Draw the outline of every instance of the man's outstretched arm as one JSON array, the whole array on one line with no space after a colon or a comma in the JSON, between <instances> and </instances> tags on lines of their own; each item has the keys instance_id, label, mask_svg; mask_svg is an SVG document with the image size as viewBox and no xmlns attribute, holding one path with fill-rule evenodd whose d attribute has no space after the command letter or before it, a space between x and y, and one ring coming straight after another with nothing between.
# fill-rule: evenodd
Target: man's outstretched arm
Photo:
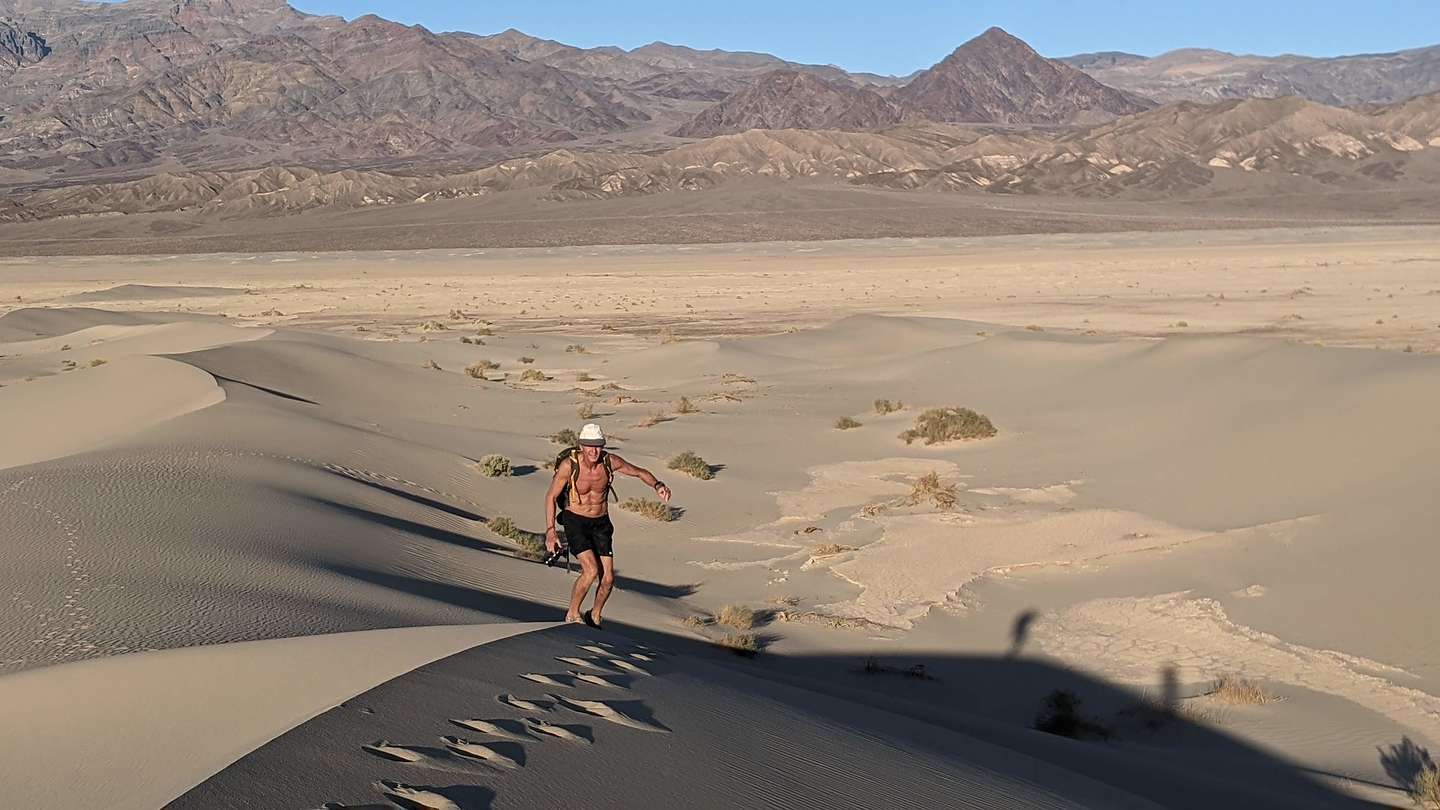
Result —
<instances>
[{"instance_id":1,"label":"man's outstretched arm","mask_svg":"<svg viewBox=\"0 0 1440 810\"><path fill-rule=\"evenodd\" d=\"M559 547L559 539L556 530L556 500L569 480L572 461L566 459L556 466L555 472L545 498L545 541L547 550L553 552Z\"/></svg>"},{"instance_id":2,"label":"man's outstretched arm","mask_svg":"<svg viewBox=\"0 0 1440 810\"><path fill-rule=\"evenodd\" d=\"M651 487L664 502L668 502L671 496L671 491L668 486L655 477L651 472L644 468L629 463L619 456L612 454L614 462L613 468L616 473L623 474L638 478Z\"/></svg>"}]
</instances>

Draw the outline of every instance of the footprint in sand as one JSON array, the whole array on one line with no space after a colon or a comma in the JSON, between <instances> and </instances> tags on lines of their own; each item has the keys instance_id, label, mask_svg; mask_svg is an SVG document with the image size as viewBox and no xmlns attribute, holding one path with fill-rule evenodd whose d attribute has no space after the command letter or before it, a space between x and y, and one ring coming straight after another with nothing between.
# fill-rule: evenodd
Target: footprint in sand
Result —
<instances>
[{"instance_id":1,"label":"footprint in sand","mask_svg":"<svg viewBox=\"0 0 1440 810\"><path fill-rule=\"evenodd\" d=\"M381 780L373 786L388 799L403 808L410 810L462 810L460 805L431 788L407 785L389 780Z\"/></svg>"},{"instance_id":2,"label":"footprint in sand","mask_svg":"<svg viewBox=\"0 0 1440 810\"><path fill-rule=\"evenodd\" d=\"M522 742L531 738L527 735L509 730L494 722L480 719L451 719L452 723L458 726L502 739Z\"/></svg>"},{"instance_id":3,"label":"footprint in sand","mask_svg":"<svg viewBox=\"0 0 1440 810\"><path fill-rule=\"evenodd\" d=\"M539 684L564 688L571 688L570 684L563 683L548 675L536 673L523 673L520 677Z\"/></svg>"},{"instance_id":4,"label":"footprint in sand","mask_svg":"<svg viewBox=\"0 0 1440 810\"><path fill-rule=\"evenodd\" d=\"M593 669L602 672L613 672L611 668L603 666L594 662L593 660L576 657L557 656L554 660L584 669Z\"/></svg>"},{"instance_id":5,"label":"footprint in sand","mask_svg":"<svg viewBox=\"0 0 1440 810\"><path fill-rule=\"evenodd\" d=\"M606 687L615 689L628 690L628 687L608 680L598 675L572 670L568 673L576 679L593 685Z\"/></svg>"},{"instance_id":6,"label":"footprint in sand","mask_svg":"<svg viewBox=\"0 0 1440 810\"><path fill-rule=\"evenodd\" d=\"M495 749L490 744L474 742L453 736L443 736L442 740L446 745L448 749L462 756L471 758L506 769L516 769L522 767L522 763L516 759L506 755Z\"/></svg>"},{"instance_id":7,"label":"footprint in sand","mask_svg":"<svg viewBox=\"0 0 1440 810\"><path fill-rule=\"evenodd\" d=\"M550 736L567 741L587 745L591 744L590 740L563 726L546 722L537 718L526 718L526 724L533 732Z\"/></svg>"},{"instance_id":8,"label":"footprint in sand","mask_svg":"<svg viewBox=\"0 0 1440 810\"><path fill-rule=\"evenodd\" d=\"M428 758L425 754L408 747L395 745L384 740L379 740L373 743L361 746L364 750L382 758L409 763L418 763Z\"/></svg>"},{"instance_id":9,"label":"footprint in sand","mask_svg":"<svg viewBox=\"0 0 1440 810\"><path fill-rule=\"evenodd\" d=\"M651 675L649 671L637 665L622 659L609 659L605 662L625 672L647 677Z\"/></svg>"},{"instance_id":10,"label":"footprint in sand","mask_svg":"<svg viewBox=\"0 0 1440 810\"><path fill-rule=\"evenodd\" d=\"M654 722L642 720L619 711L615 706L604 701L585 700L568 698L552 695L557 702L573 711L603 719L616 724L643 731L662 733L670 733L670 730Z\"/></svg>"},{"instance_id":11,"label":"footprint in sand","mask_svg":"<svg viewBox=\"0 0 1440 810\"><path fill-rule=\"evenodd\" d=\"M578 649L602 656L608 657L613 655L613 645L601 646L597 644L587 644L585 645L578 645Z\"/></svg>"},{"instance_id":12,"label":"footprint in sand","mask_svg":"<svg viewBox=\"0 0 1440 810\"><path fill-rule=\"evenodd\" d=\"M538 703L518 698L508 694L502 694L497 696L496 700L502 704L524 711L542 713L551 711L550 707L543 706Z\"/></svg>"},{"instance_id":13,"label":"footprint in sand","mask_svg":"<svg viewBox=\"0 0 1440 810\"><path fill-rule=\"evenodd\" d=\"M607 666L636 674L646 676L651 675L648 671L626 660L615 657L616 653L594 645L580 645L577 649L599 655L601 662ZM570 663L577 661L582 661L586 659L558 659Z\"/></svg>"}]
</instances>

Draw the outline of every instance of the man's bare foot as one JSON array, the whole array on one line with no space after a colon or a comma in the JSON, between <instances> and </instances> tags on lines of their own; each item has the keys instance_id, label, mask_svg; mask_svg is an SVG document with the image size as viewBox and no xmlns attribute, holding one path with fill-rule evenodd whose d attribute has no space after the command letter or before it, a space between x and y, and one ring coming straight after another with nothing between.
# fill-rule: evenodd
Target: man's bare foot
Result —
<instances>
[{"instance_id":1,"label":"man's bare foot","mask_svg":"<svg viewBox=\"0 0 1440 810\"><path fill-rule=\"evenodd\" d=\"M584 620L580 614L567 614L565 618L565 623L584 623Z\"/></svg>"}]
</instances>

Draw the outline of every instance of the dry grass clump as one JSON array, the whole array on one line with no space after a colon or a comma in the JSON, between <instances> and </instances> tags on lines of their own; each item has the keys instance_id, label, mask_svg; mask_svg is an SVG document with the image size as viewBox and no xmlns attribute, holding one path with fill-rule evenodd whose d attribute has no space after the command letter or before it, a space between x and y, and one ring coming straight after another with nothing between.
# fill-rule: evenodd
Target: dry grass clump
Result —
<instances>
[{"instance_id":1,"label":"dry grass clump","mask_svg":"<svg viewBox=\"0 0 1440 810\"><path fill-rule=\"evenodd\" d=\"M509 517L499 516L489 520L487 525L490 530L500 536L511 540L519 545L521 554L525 558L538 560L544 558L546 551L544 543L544 536L518 528Z\"/></svg>"},{"instance_id":2,"label":"dry grass clump","mask_svg":"<svg viewBox=\"0 0 1440 810\"><path fill-rule=\"evenodd\" d=\"M520 382L543 382L553 379L537 369L532 368L524 370L520 377Z\"/></svg>"},{"instance_id":3,"label":"dry grass clump","mask_svg":"<svg viewBox=\"0 0 1440 810\"><path fill-rule=\"evenodd\" d=\"M1411 799L1417 806L1426 810L1440 810L1440 767L1430 764L1415 774L1407 790Z\"/></svg>"},{"instance_id":4,"label":"dry grass clump","mask_svg":"<svg viewBox=\"0 0 1440 810\"><path fill-rule=\"evenodd\" d=\"M1034 324L1030 324L1025 327L1026 330L1034 332L1041 332L1045 331L1043 327Z\"/></svg>"},{"instance_id":5,"label":"dry grass clump","mask_svg":"<svg viewBox=\"0 0 1440 810\"><path fill-rule=\"evenodd\" d=\"M677 517L674 509L667 504L657 500L645 498L637 498L631 497L620 503L620 508L653 520L664 522L674 521Z\"/></svg>"},{"instance_id":6,"label":"dry grass clump","mask_svg":"<svg viewBox=\"0 0 1440 810\"><path fill-rule=\"evenodd\" d=\"M838 418L834 426L838 430L847 430L862 427L862 423L848 416Z\"/></svg>"},{"instance_id":7,"label":"dry grass clump","mask_svg":"<svg viewBox=\"0 0 1440 810\"><path fill-rule=\"evenodd\" d=\"M673 332L673 330L668 327L664 327L659 333L661 345L664 345L674 343L679 341L680 337Z\"/></svg>"},{"instance_id":8,"label":"dry grass clump","mask_svg":"<svg viewBox=\"0 0 1440 810\"><path fill-rule=\"evenodd\" d=\"M916 480L911 492L904 498L904 504L914 506L926 503L932 503L937 509L948 510L955 508L957 499L956 484L942 482L937 472L933 470Z\"/></svg>"},{"instance_id":9,"label":"dry grass clump","mask_svg":"<svg viewBox=\"0 0 1440 810\"><path fill-rule=\"evenodd\" d=\"M875 412L880 415L884 415L904 409L904 403L900 401L892 401L888 399L883 398L875 400L874 405Z\"/></svg>"},{"instance_id":10,"label":"dry grass clump","mask_svg":"<svg viewBox=\"0 0 1440 810\"><path fill-rule=\"evenodd\" d=\"M572 428L565 428L551 435L550 439L553 443L567 447L577 446L578 442L578 435Z\"/></svg>"},{"instance_id":11,"label":"dry grass clump","mask_svg":"<svg viewBox=\"0 0 1440 810\"><path fill-rule=\"evenodd\" d=\"M701 629L714 623L713 618L707 616L697 615L686 616L682 621L683 625L692 629Z\"/></svg>"},{"instance_id":12,"label":"dry grass clump","mask_svg":"<svg viewBox=\"0 0 1440 810\"><path fill-rule=\"evenodd\" d=\"M916 420L914 427L901 433L899 437L909 444L918 439L923 439L926 446L956 440L986 438L996 435L997 431L989 418L968 408L960 407L926 409Z\"/></svg>"},{"instance_id":13,"label":"dry grass clump","mask_svg":"<svg viewBox=\"0 0 1440 810\"><path fill-rule=\"evenodd\" d=\"M1034 728L1044 732L1075 739L1106 739L1111 736L1111 730L1097 721L1082 715L1080 709L1082 702L1074 693L1063 690L1056 690L1046 697L1034 723Z\"/></svg>"},{"instance_id":14,"label":"dry grass clump","mask_svg":"<svg viewBox=\"0 0 1440 810\"><path fill-rule=\"evenodd\" d=\"M431 370L442 371L442 367L433 359L428 359L423 367Z\"/></svg>"},{"instance_id":15,"label":"dry grass clump","mask_svg":"<svg viewBox=\"0 0 1440 810\"><path fill-rule=\"evenodd\" d=\"M832 556L851 551L856 551L855 547L831 543L822 545L815 547L812 551L812 558Z\"/></svg>"},{"instance_id":16,"label":"dry grass clump","mask_svg":"<svg viewBox=\"0 0 1440 810\"><path fill-rule=\"evenodd\" d=\"M586 382L593 381L594 378L586 372L583 371L576 374L575 379L579 382Z\"/></svg>"},{"instance_id":17,"label":"dry grass clump","mask_svg":"<svg viewBox=\"0 0 1440 810\"><path fill-rule=\"evenodd\" d=\"M577 410L578 417L583 420L589 420L595 418L595 409L593 403L583 403Z\"/></svg>"},{"instance_id":18,"label":"dry grass clump","mask_svg":"<svg viewBox=\"0 0 1440 810\"><path fill-rule=\"evenodd\" d=\"M484 379L484 371L499 369L499 364L492 361L483 359L475 361L464 369L469 376L479 379Z\"/></svg>"},{"instance_id":19,"label":"dry grass clump","mask_svg":"<svg viewBox=\"0 0 1440 810\"><path fill-rule=\"evenodd\" d=\"M748 630L754 627L756 618L756 611L740 605L726 605L720 612L715 620L719 624L739 630Z\"/></svg>"},{"instance_id":20,"label":"dry grass clump","mask_svg":"<svg viewBox=\"0 0 1440 810\"><path fill-rule=\"evenodd\" d=\"M486 345L482 339L478 338L474 338L467 336L462 336L460 340L461 343L467 345Z\"/></svg>"},{"instance_id":21,"label":"dry grass clump","mask_svg":"<svg viewBox=\"0 0 1440 810\"><path fill-rule=\"evenodd\" d=\"M95 358L90 361L88 365L92 368L104 365L109 361L99 358Z\"/></svg>"},{"instance_id":22,"label":"dry grass clump","mask_svg":"<svg viewBox=\"0 0 1440 810\"><path fill-rule=\"evenodd\" d=\"M701 457L691 451L687 450L673 457L668 464L669 469L680 471L702 480L710 480L715 476L709 464Z\"/></svg>"},{"instance_id":23,"label":"dry grass clump","mask_svg":"<svg viewBox=\"0 0 1440 810\"><path fill-rule=\"evenodd\" d=\"M730 633L718 640L717 644L745 657L754 657L759 651L759 643L754 634L744 633Z\"/></svg>"},{"instance_id":24,"label":"dry grass clump","mask_svg":"<svg viewBox=\"0 0 1440 810\"><path fill-rule=\"evenodd\" d=\"M682 396L678 401L676 405L676 412L680 414L689 414L701 412L687 396Z\"/></svg>"},{"instance_id":25,"label":"dry grass clump","mask_svg":"<svg viewBox=\"0 0 1440 810\"><path fill-rule=\"evenodd\" d=\"M570 344L564 349L568 353L584 354L588 351L585 346L578 344Z\"/></svg>"},{"instance_id":26,"label":"dry grass clump","mask_svg":"<svg viewBox=\"0 0 1440 810\"><path fill-rule=\"evenodd\" d=\"M437 320L429 320L420 324L421 331L444 331L448 330L448 326Z\"/></svg>"},{"instance_id":27,"label":"dry grass clump","mask_svg":"<svg viewBox=\"0 0 1440 810\"><path fill-rule=\"evenodd\" d=\"M655 410L635 425L635 427L646 428L665 422L670 421L674 418L662 410Z\"/></svg>"},{"instance_id":28,"label":"dry grass clump","mask_svg":"<svg viewBox=\"0 0 1440 810\"><path fill-rule=\"evenodd\" d=\"M535 362L535 357L523 356L518 358L518 362L522 364L531 364Z\"/></svg>"},{"instance_id":29,"label":"dry grass clump","mask_svg":"<svg viewBox=\"0 0 1440 810\"><path fill-rule=\"evenodd\" d=\"M479 471L486 477L503 477L510 476L513 471L511 460L501 454L490 454L481 458L478 464Z\"/></svg>"},{"instance_id":30,"label":"dry grass clump","mask_svg":"<svg viewBox=\"0 0 1440 810\"><path fill-rule=\"evenodd\" d=\"M1263 705L1276 702L1281 699L1259 683L1234 674L1226 674L1219 677L1207 695L1232 705Z\"/></svg>"}]
</instances>

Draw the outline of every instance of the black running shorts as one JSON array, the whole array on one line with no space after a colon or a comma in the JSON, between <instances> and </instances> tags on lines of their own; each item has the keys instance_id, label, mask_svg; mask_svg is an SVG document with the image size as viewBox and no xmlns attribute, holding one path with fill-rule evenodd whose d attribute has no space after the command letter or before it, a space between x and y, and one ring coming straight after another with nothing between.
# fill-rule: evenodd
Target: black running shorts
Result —
<instances>
[{"instance_id":1,"label":"black running shorts","mask_svg":"<svg viewBox=\"0 0 1440 810\"><path fill-rule=\"evenodd\" d=\"M564 529L566 542L571 552L577 554L587 551L593 551L597 556L612 557L612 543L614 527L608 514L593 518L574 514L566 510L559 513L558 520Z\"/></svg>"}]
</instances>

